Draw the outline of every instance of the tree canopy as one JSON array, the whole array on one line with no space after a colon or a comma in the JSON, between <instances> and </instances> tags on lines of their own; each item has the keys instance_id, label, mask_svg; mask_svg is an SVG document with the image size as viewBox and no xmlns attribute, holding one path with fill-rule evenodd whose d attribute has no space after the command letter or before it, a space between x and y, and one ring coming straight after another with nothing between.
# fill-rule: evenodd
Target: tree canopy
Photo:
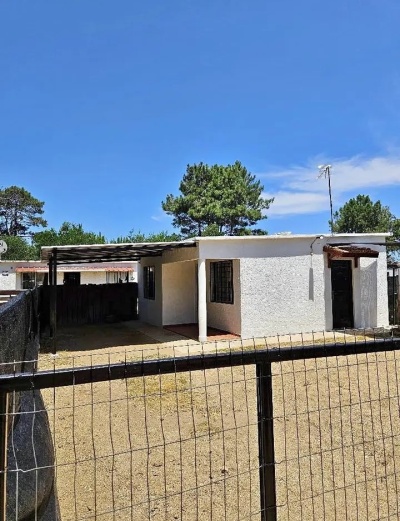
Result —
<instances>
[{"instance_id":1,"label":"tree canopy","mask_svg":"<svg viewBox=\"0 0 400 521\"><path fill-rule=\"evenodd\" d=\"M170 193L162 203L162 207L165 212L173 217L173 226L179 228L184 236L205 235L243 235L252 233L251 227L261 220L267 218L263 211L268 209L273 200L261 197L264 187L238 160L232 165L208 165L203 163L188 165L179 188L181 195L175 196Z\"/></svg>"},{"instance_id":2,"label":"tree canopy","mask_svg":"<svg viewBox=\"0 0 400 521\"><path fill-rule=\"evenodd\" d=\"M391 212L388 206L384 206L379 200L374 203L368 195L358 195L356 198L352 198L346 203L334 214L333 227L333 231L339 233L358 233L381 232L392 232L395 238L400 238L400 220L395 217Z\"/></svg>"},{"instance_id":3,"label":"tree canopy","mask_svg":"<svg viewBox=\"0 0 400 521\"><path fill-rule=\"evenodd\" d=\"M4 189L0 189L0 234L7 236L14 236L27 234L32 227L47 226L47 222L42 218L44 202L40 201L32 196L32 194L23 188L15 186L11 186Z\"/></svg>"},{"instance_id":4,"label":"tree canopy","mask_svg":"<svg viewBox=\"0 0 400 521\"><path fill-rule=\"evenodd\" d=\"M6 243L8 248L6 253L1 254L1 260L37 260L38 256L36 248L28 243L23 237L9 236L0 236L0 240L4 240Z\"/></svg>"},{"instance_id":5,"label":"tree canopy","mask_svg":"<svg viewBox=\"0 0 400 521\"><path fill-rule=\"evenodd\" d=\"M104 236L100 233L90 232L84 231L82 224L76 224L68 222L64 222L58 231L53 228L35 233L33 237L33 241L39 254L40 250L40 247L45 246L79 245L80 244L103 244L106 242Z\"/></svg>"},{"instance_id":6,"label":"tree canopy","mask_svg":"<svg viewBox=\"0 0 400 521\"><path fill-rule=\"evenodd\" d=\"M172 242L181 240L182 237L178 234L165 231L158 232L146 234L140 231L140 230L136 232L133 228L127 236L121 236L111 242L118 243L135 243L158 242Z\"/></svg>"},{"instance_id":7,"label":"tree canopy","mask_svg":"<svg viewBox=\"0 0 400 521\"><path fill-rule=\"evenodd\" d=\"M400 241L400 219L396 218L391 212L389 207L383 205L379 200L374 203L369 196L360 194L356 198L352 198L339 209L334 215L333 228L333 232L340 233L358 233L381 232L390 232L393 234L387 241ZM400 256L400 249L396 246L387 246L388 258L394 260L398 260Z\"/></svg>"}]
</instances>

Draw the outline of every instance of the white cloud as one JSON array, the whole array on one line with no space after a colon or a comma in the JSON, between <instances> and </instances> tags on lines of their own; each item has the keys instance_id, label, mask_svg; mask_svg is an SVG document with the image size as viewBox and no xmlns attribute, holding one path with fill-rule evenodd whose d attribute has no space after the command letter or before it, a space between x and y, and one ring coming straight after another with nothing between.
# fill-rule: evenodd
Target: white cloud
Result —
<instances>
[{"instance_id":1,"label":"white cloud","mask_svg":"<svg viewBox=\"0 0 400 521\"><path fill-rule=\"evenodd\" d=\"M165 221L168 217L168 215L161 209L163 208L159 208L156 214L151 215L151 219L157 222Z\"/></svg>"},{"instance_id":2,"label":"white cloud","mask_svg":"<svg viewBox=\"0 0 400 521\"><path fill-rule=\"evenodd\" d=\"M267 216L279 216L291 214L303 214L314 213L325 210L329 204L329 197L322 194L309 192L301 192L279 191L273 194L269 193L263 194L263 197L274 197L275 199L267 212Z\"/></svg>"},{"instance_id":3,"label":"white cloud","mask_svg":"<svg viewBox=\"0 0 400 521\"><path fill-rule=\"evenodd\" d=\"M319 157L310 161L307 166L297 166L265 174L261 176L279 184L277 192L267 194L276 198L267 213L272 216L295 214L316 213L326 209L329 202L328 197L327 182L324 178L317 180L318 170L316 165L329 162ZM400 185L400 156L394 156L366 158L359 156L347 159L328 160L332 165L331 178L333 195L336 202L344 200L347 192L366 191L370 188L388 187Z\"/></svg>"}]
</instances>

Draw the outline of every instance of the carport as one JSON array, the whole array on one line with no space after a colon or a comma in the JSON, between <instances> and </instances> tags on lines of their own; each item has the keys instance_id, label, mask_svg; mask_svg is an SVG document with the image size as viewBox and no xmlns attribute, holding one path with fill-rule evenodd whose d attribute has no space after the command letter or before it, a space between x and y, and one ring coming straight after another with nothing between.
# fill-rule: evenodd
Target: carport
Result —
<instances>
[{"instance_id":1,"label":"carport","mask_svg":"<svg viewBox=\"0 0 400 521\"><path fill-rule=\"evenodd\" d=\"M196 246L196 241L192 240L186 241L173 242L139 243L103 244L87 245L74 245L51 247L45 246L41 248L41 260L48 264L48 283L51 288L50 295L50 335L53 340L53 353L56 353L57 302L57 267L72 264L84 264L108 262L139 261L144 257L161 257L165 251L184 248L192 248Z\"/></svg>"}]
</instances>

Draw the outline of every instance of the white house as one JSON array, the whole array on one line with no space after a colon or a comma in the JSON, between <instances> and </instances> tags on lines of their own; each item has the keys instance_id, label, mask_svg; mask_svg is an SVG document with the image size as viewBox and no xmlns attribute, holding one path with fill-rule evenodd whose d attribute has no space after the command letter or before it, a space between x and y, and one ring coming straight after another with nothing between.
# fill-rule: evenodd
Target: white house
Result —
<instances>
[{"instance_id":1,"label":"white house","mask_svg":"<svg viewBox=\"0 0 400 521\"><path fill-rule=\"evenodd\" d=\"M71 284L75 285L100 284L127 282L137 282L137 262L111 262L109 263L75 264L60 267L57 274L57 284ZM16 290L33 288L34 286L43 284L45 278L49 269L46 263L35 261L0 261L0 290Z\"/></svg>"},{"instance_id":2,"label":"white house","mask_svg":"<svg viewBox=\"0 0 400 521\"><path fill-rule=\"evenodd\" d=\"M349 328L366 328L388 326L386 249L385 242L387 234L336 234L332 235L285 235L230 237L202 237L173 243L139 243L42 247L42 262L55 262L59 271L63 272L64 266L76 263L107 262L134 260L139 261L139 314L142 321L158 326L197 325L199 341L206 341L209 326L245 338L294 333Z\"/></svg>"},{"instance_id":3,"label":"white house","mask_svg":"<svg viewBox=\"0 0 400 521\"><path fill-rule=\"evenodd\" d=\"M385 234L338 234L333 235L283 235L236 237L201 237L185 242L187 248L171 247L162 251L158 256L141 256L139 272L139 312L141 320L159 326L198 324L200 341L207 340L207 327L217 328L247 338L283 334L349 328L363 328L388 326L388 316Z\"/></svg>"}]
</instances>

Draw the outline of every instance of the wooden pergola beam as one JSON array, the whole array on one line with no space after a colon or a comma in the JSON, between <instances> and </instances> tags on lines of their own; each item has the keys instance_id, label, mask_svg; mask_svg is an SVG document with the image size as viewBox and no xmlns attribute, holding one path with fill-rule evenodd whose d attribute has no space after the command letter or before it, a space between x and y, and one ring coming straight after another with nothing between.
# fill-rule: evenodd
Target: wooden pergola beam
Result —
<instances>
[{"instance_id":1,"label":"wooden pergola beam","mask_svg":"<svg viewBox=\"0 0 400 521\"><path fill-rule=\"evenodd\" d=\"M359 258L363 257L370 258L378 258L379 252L370 248L366 248L350 246L347 248L342 246L338 247L327 245L323 246L323 250L328 256L328 267L331 268L331 261L336 259L347 258L353 258L355 263L356 269L359 265Z\"/></svg>"}]
</instances>

